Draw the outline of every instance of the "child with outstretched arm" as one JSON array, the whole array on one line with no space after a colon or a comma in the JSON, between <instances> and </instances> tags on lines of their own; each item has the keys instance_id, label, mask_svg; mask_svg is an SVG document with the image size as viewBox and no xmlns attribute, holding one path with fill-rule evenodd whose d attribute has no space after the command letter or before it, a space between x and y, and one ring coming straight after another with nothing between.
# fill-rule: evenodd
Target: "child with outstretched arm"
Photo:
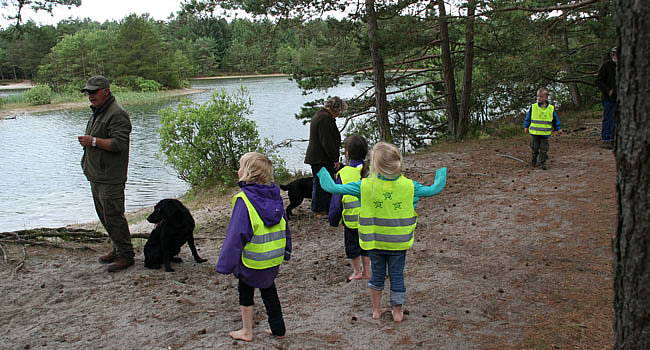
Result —
<instances>
[{"instance_id":1,"label":"child with outstretched arm","mask_svg":"<svg viewBox=\"0 0 650 350\"><path fill-rule=\"evenodd\" d=\"M239 279L238 287L242 326L240 330L229 332L233 339L248 341L253 341L253 321L254 289L259 288L267 312L269 327L266 333L281 337L285 335L285 326L280 303L274 281L278 273L280 264L285 260L289 260L292 249L291 237L279 187L272 183L272 163L265 155L251 151L240 158L239 185L242 191L233 197L233 212L216 268L217 273L232 274Z\"/></svg>"},{"instance_id":2,"label":"child with outstretched arm","mask_svg":"<svg viewBox=\"0 0 650 350\"><path fill-rule=\"evenodd\" d=\"M373 318L378 320L387 309L381 308L381 295L384 285L387 268L390 280L390 296L393 320L400 323L404 318L403 307L406 300L405 294L404 275L406 252L414 243L414 231L417 221L416 204L420 197L428 197L440 193L446 184L447 167L437 169L433 186L426 186L407 178L401 174L403 162L401 154L395 145L379 141L373 148L371 157L370 176L359 181L343 184L335 184L327 170L322 169L317 173L323 189L327 192L354 196L359 198L361 207L359 217L359 240L361 248L367 250L371 261L372 276L368 284L373 310Z\"/></svg>"}]
</instances>

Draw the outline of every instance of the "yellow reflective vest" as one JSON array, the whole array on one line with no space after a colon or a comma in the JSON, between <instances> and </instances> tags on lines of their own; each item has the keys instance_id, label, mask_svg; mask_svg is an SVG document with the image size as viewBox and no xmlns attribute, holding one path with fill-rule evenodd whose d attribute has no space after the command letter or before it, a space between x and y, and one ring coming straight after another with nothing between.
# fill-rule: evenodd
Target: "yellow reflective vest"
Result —
<instances>
[{"instance_id":1,"label":"yellow reflective vest","mask_svg":"<svg viewBox=\"0 0 650 350\"><path fill-rule=\"evenodd\" d=\"M529 127L529 133L533 135L551 135L553 127L552 122L553 121L554 105L548 104L546 108L540 107L538 103L532 104L531 119L531 123Z\"/></svg>"},{"instance_id":2,"label":"yellow reflective vest","mask_svg":"<svg viewBox=\"0 0 650 350\"><path fill-rule=\"evenodd\" d=\"M413 181L401 175L397 180L393 181L384 180L374 177L362 179L361 184L361 205L359 219L359 239L361 248L365 250L379 249L384 250L406 250L412 246L414 241L414 232L417 222L417 214L413 206L414 196L414 185Z\"/></svg>"},{"instance_id":3,"label":"yellow reflective vest","mask_svg":"<svg viewBox=\"0 0 650 350\"><path fill-rule=\"evenodd\" d=\"M241 198L246 205L253 231L253 237L243 248L241 260L246 267L253 269L264 269L277 266L283 262L286 245L286 221L283 217L278 224L271 226L266 226L254 207L243 191L233 197L232 205L234 209L237 198Z\"/></svg>"},{"instance_id":4,"label":"yellow reflective vest","mask_svg":"<svg viewBox=\"0 0 650 350\"><path fill-rule=\"evenodd\" d=\"M342 219L346 227L353 229L357 229L358 227L360 207L361 205L359 200L357 197L350 195L343 195L341 202L343 207L342 215ZM340 176L342 184L345 184L358 181L361 179L361 171L364 165L360 165L357 167L346 166L337 172L337 175Z\"/></svg>"}]
</instances>

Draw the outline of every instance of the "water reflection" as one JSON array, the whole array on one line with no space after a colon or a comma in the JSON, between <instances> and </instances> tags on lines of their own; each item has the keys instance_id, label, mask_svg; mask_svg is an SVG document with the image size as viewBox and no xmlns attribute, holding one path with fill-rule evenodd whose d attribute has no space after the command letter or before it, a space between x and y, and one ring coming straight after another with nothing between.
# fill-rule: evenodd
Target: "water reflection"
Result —
<instances>
[{"instance_id":1,"label":"water reflection","mask_svg":"<svg viewBox=\"0 0 650 350\"><path fill-rule=\"evenodd\" d=\"M76 138L84 129L91 110L85 109L58 111L32 115L20 115L15 119L0 120L0 176L4 182L0 189L0 232L38 227L53 227L96 220L89 185L80 168L81 149ZM327 94L323 93L304 96L293 81L280 77L267 78L208 80L195 81L193 87L208 90L188 97L199 104L207 101L215 89L224 89L231 93L242 85L248 88L253 104L253 114L249 117L256 122L261 136L269 138L276 143L288 138L297 139L308 139L308 125L304 125L293 117L305 102L330 95L350 97L359 89L347 86L330 90ZM180 196L188 190L187 185L177 177L175 172L155 156L159 149L159 109L176 106L180 98L153 105L127 106L133 125L128 181L126 187L126 207L128 211L152 205L162 198ZM309 169L303 162L306 143L298 143L291 148L281 149L280 153L290 169Z\"/></svg>"}]
</instances>

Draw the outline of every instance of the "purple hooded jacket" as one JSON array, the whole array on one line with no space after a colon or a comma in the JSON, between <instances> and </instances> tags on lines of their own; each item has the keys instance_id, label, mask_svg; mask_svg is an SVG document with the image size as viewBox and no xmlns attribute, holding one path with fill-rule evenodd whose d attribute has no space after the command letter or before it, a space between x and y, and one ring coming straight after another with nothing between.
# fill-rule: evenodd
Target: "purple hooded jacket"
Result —
<instances>
[{"instance_id":1,"label":"purple hooded jacket","mask_svg":"<svg viewBox=\"0 0 650 350\"><path fill-rule=\"evenodd\" d=\"M330 226L337 227L341 221L343 208L342 199L343 195L339 194L332 194L331 196L330 205L328 213L329 221ZM361 160L351 160L349 166L354 167L363 166L365 161ZM335 183L338 184L342 184L341 176L337 175Z\"/></svg>"},{"instance_id":2,"label":"purple hooded jacket","mask_svg":"<svg viewBox=\"0 0 650 350\"><path fill-rule=\"evenodd\" d=\"M268 288L273 284L279 270L279 266L260 270L247 268L241 261L241 257L244 246L253 238L253 232L247 208L243 200L238 199L235 204L216 268L217 273L227 274L231 273L249 286L256 288ZM260 184L239 182L238 184L256 210L265 225L271 226L280 222L282 217L287 220L279 187L274 184L269 186ZM289 260L292 249L292 243L288 223L286 233L286 246L284 260Z\"/></svg>"}]
</instances>

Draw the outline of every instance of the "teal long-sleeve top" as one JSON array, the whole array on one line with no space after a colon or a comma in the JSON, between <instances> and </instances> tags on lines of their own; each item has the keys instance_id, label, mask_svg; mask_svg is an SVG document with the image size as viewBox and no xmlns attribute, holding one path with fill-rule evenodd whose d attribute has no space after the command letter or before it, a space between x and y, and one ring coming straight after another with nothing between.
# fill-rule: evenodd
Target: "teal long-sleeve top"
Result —
<instances>
[{"instance_id":1,"label":"teal long-sleeve top","mask_svg":"<svg viewBox=\"0 0 650 350\"><path fill-rule=\"evenodd\" d=\"M359 198L361 193L361 182L362 180L345 184L336 184L325 168L321 168L317 174L319 178L322 189L330 193L346 195L351 195ZM414 186L414 201L413 206L415 208L420 197L427 197L436 195L442 191L446 184L447 168L443 167L436 171L435 179L433 184L429 186L423 185L413 180ZM380 179L388 181L394 181L397 179L387 179L378 174Z\"/></svg>"}]
</instances>

